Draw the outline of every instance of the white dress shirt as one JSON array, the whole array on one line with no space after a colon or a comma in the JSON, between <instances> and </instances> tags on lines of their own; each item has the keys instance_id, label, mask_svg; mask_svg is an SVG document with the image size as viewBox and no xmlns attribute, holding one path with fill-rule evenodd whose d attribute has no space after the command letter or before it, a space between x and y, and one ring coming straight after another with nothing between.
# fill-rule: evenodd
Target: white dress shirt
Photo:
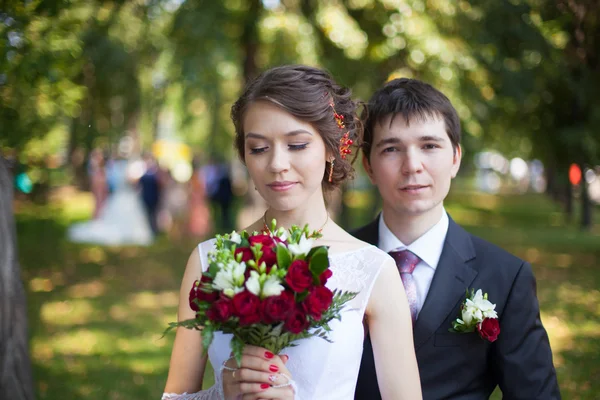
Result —
<instances>
[{"instance_id":1,"label":"white dress shirt","mask_svg":"<svg viewBox=\"0 0 600 400\"><path fill-rule=\"evenodd\" d=\"M416 283L418 296L417 309L417 317L424 304L427 295L442 252L449 225L449 219L444 209L441 218L433 227L412 243L407 246L398 239L385 224L382 211L380 217L378 230L379 232L379 240L378 247L385 252L409 250L419 257L421 261L417 265L414 270L412 275Z\"/></svg>"}]
</instances>

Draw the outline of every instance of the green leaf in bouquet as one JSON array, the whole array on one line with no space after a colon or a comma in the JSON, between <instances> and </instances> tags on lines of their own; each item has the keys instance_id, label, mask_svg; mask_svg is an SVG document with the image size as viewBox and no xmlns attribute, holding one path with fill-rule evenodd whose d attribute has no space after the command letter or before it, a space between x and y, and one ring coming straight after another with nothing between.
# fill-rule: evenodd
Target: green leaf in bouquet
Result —
<instances>
[{"instance_id":1,"label":"green leaf in bouquet","mask_svg":"<svg viewBox=\"0 0 600 400\"><path fill-rule=\"evenodd\" d=\"M276 248L277 266L278 264L279 268L286 269L291 265L292 261L289 251L285 246L281 246L279 244Z\"/></svg>"},{"instance_id":2,"label":"green leaf in bouquet","mask_svg":"<svg viewBox=\"0 0 600 400\"><path fill-rule=\"evenodd\" d=\"M209 323L204 326L201 332L202 340L202 345L205 353L208 349L210 346L214 337L214 335L215 329L213 325Z\"/></svg>"},{"instance_id":3,"label":"green leaf in bouquet","mask_svg":"<svg viewBox=\"0 0 600 400\"><path fill-rule=\"evenodd\" d=\"M207 274L210 278L214 279L221 268L219 266L217 262L210 262Z\"/></svg>"},{"instance_id":4,"label":"green leaf in bouquet","mask_svg":"<svg viewBox=\"0 0 600 400\"><path fill-rule=\"evenodd\" d=\"M311 250L312 254L310 257L309 269L312 273L314 277L318 278L329 266L328 251L326 247L322 246L315 248Z\"/></svg>"},{"instance_id":5,"label":"green leaf in bouquet","mask_svg":"<svg viewBox=\"0 0 600 400\"><path fill-rule=\"evenodd\" d=\"M234 335L231 341L231 346L233 355L236 361L238 366L241 366L241 362L243 351L245 345L241 338L237 337L239 336Z\"/></svg>"}]
</instances>

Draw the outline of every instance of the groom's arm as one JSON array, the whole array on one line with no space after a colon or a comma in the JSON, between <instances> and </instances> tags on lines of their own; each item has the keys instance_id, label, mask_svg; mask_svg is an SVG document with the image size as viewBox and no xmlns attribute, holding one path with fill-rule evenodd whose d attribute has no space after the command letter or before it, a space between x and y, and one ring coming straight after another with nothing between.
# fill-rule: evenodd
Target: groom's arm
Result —
<instances>
[{"instance_id":1,"label":"groom's arm","mask_svg":"<svg viewBox=\"0 0 600 400\"><path fill-rule=\"evenodd\" d=\"M540 318L539 305L536 294L536 282L530 265L524 262L521 266L514 281L505 307L500 318L501 333L493 347L494 355L492 366L497 375L497 380L505 400L551 400L560 399L560 394L556 377L549 340Z\"/></svg>"}]
</instances>

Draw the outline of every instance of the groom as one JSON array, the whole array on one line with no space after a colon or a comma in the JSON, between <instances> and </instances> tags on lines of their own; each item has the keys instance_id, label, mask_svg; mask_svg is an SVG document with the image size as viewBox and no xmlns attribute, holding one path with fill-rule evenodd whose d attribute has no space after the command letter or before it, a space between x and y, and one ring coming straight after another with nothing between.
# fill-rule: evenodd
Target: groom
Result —
<instances>
[{"instance_id":1,"label":"groom","mask_svg":"<svg viewBox=\"0 0 600 400\"><path fill-rule=\"evenodd\" d=\"M428 84L413 79L396 79L388 83L371 97L365 128L363 164L371 180L379 189L383 202L383 211L374 221L355 232L355 236L393 254L400 267L402 258L412 258L412 271L401 269L413 317L414 341L424 399L486 400L498 385L502 391L504 400L552 400L560 398L548 337L540 319L535 280L530 264L467 232L453 221L445 211L443 202L449 191L452 178L456 176L461 162L460 123L457 113L447 97ZM481 290L488 293L490 302L496 305L501 333L494 342L483 340L478 333L451 333L452 322L457 318L467 289ZM356 400L380 400L371 341L367 336L355 396Z\"/></svg>"}]
</instances>

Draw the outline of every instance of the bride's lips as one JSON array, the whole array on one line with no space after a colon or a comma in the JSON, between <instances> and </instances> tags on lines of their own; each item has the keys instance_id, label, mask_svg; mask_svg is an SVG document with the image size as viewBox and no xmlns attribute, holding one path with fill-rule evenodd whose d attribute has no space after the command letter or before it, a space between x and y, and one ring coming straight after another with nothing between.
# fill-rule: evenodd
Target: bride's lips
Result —
<instances>
[{"instance_id":1,"label":"bride's lips","mask_svg":"<svg viewBox=\"0 0 600 400\"><path fill-rule=\"evenodd\" d=\"M292 188L298 182L284 181L276 181L267 185L269 188L275 191L280 191L278 192L286 191Z\"/></svg>"}]
</instances>

